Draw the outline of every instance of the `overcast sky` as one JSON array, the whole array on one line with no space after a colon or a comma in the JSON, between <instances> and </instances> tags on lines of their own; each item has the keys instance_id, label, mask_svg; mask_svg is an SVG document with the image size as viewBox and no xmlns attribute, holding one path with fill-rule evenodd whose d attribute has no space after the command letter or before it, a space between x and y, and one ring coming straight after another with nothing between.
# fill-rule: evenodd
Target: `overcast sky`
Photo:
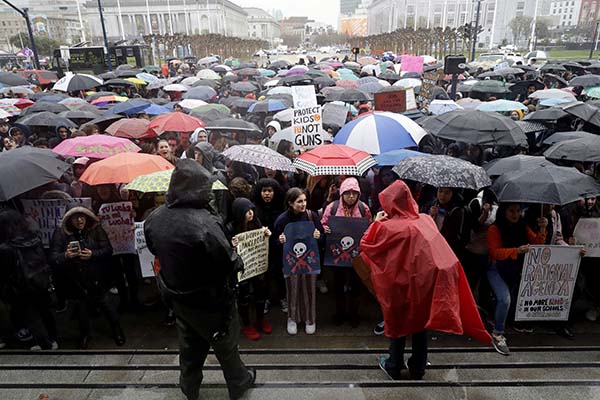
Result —
<instances>
[{"instance_id":1,"label":"overcast sky","mask_svg":"<svg viewBox=\"0 0 600 400\"><path fill-rule=\"evenodd\" d=\"M339 0L231 0L235 3L243 7L257 7L269 11L272 9L280 9L283 13L285 17L294 16L306 16L319 22L325 22L332 25L337 29L339 10Z\"/></svg>"}]
</instances>

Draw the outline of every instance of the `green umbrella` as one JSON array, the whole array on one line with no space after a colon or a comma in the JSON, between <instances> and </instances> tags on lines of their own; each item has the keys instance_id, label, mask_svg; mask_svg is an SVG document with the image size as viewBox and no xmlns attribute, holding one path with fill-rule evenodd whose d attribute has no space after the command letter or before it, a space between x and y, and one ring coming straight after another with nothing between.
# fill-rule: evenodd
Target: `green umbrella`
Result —
<instances>
[{"instance_id":1,"label":"green umbrella","mask_svg":"<svg viewBox=\"0 0 600 400\"><path fill-rule=\"evenodd\" d=\"M596 86L592 87L589 87L585 89L585 93L588 97L593 98L600 98L600 86Z\"/></svg>"},{"instance_id":2,"label":"green umbrella","mask_svg":"<svg viewBox=\"0 0 600 400\"><path fill-rule=\"evenodd\" d=\"M231 111L226 105L220 104L207 104L193 109L192 112L198 113L202 113L207 112L211 110L216 110L230 115Z\"/></svg>"},{"instance_id":3,"label":"green umbrella","mask_svg":"<svg viewBox=\"0 0 600 400\"><path fill-rule=\"evenodd\" d=\"M171 176L174 170L164 170L136 177L133 181L126 185L126 189L137 191L144 193L154 192L159 193L167 192L169 187ZM212 186L212 190L228 190L224 184L217 179Z\"/></svg>"}]
</instances>

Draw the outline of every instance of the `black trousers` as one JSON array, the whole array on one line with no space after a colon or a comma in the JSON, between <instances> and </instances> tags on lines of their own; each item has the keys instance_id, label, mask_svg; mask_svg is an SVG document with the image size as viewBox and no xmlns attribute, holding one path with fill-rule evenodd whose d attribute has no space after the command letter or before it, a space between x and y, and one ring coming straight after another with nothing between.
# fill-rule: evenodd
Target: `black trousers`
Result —
<instances>
[{"instance_id":1,"label":"black trousers","mask_svg":"<svg viewBox=\"0 0 600 400\"><path fill-rule=\"evenodd\" d=\"M426 330L412 335L412 354L407 363L410 374L413 379L420 379L424 376L427 363L427 335ZM406 340L406 336L394 339L390 339L389 356L385 364L386 371L395 379L400 379L400 371L405 368L404 359L404 355Z\"/></svg>"},{"instance_id":2,"label":"black trousers","mask_svg":"<svg viewBox=\"0 0 600 400\"><path fill-rule=\"evenodd\" d=\"M178 320L176 324L178 333L180 358L180 388L189 400L196 400L199 395L199 389L203 379L202 369L210 348L214 349L215 355L221 365L228 389L231 398L238 398L250 384L251 378L250 373L240 358L238 347L240 326L235 305L225 312L203 313L175 301L172 306ZM226 331L225 335L216 341L212 335L218 331ZM224 325L224 320L228 321Z\"/></svg>"}]
</instances>

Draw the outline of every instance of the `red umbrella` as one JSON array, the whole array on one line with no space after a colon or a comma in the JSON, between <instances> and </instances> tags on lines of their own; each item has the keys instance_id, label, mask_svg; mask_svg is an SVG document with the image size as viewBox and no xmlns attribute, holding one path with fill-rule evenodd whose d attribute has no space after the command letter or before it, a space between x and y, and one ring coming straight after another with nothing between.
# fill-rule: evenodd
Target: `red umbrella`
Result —
<instances>
[{"instance_id":1,"label":"red umbrella","mask_svg":"<svg viewBox=\"0 0 600 400\"><path fill-rule=\"evenodd\" d=\"M171 112L173 113L162 114L150 122L149 127L159 134L167 131L180 132L193 132L196 128L205 128L205 123L201 120L195 117L190 116L182 112Z\"/></svg>"},{"instance_id":2,"label":"red umbrella","mask_svg":"<svg viewBox=\"0 0 600 400\"><path fill-rule=\"evenodd\" d=\"M129 152L119 154L94 163L89 166L79 180L90 185L96 185L114 183L128 183L137 177L159 171L173 169L173 165L160 156L141 153L133 153Z\"/></svg>"},{"instance_id":3,"label":"red umbrella","mask_svg":"<svg viewBox=\"0 0 600 400\"><path fill-rule=\"evenodd\" d=\"M133 139L152 138L157 136L156 132L149 128L150 121L145 119L137 118L124 118L116 121L106 128L105 132L117 137Z\"/></svg>"},{"instance_id":4,"label":"red umbrella","mask_svg":"<svg viewBox=\"0 0 600 400\"><path fill-rule=\"evenodd\" d=\"M378 163L369 153L343 145L331 144L317 147L301 155L293 161L293 165L297 168L306 172L313 176L322 175L350 175L359 176Z\"/></svg>"},{"instance_id":5,"label":"red umbrella","mask_svg":"<svg viewBox=\"0 0 600 400\"><path fill-rule=\"evenodd\" d=\"M35 102L31 100L23 98L17 100L13 105L17 107L22 110L34 104L35 104Z\"/></svg>"}]
</instances>

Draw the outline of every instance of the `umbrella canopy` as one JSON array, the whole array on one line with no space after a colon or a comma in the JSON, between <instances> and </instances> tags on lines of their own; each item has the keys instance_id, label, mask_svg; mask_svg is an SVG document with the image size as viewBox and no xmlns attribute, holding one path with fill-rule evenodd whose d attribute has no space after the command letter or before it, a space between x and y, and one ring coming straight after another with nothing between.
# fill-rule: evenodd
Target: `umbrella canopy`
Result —
<instances>
[{"instance_id":1,"label":"umbrella canopy","mask_svg":"<svg viewBox=\"0 0 600 400\"><path fill-rule=\"evenodd\" d=\"M25 95L32 94L35 92L34 91L24 86L12 86L10 87L5 87L1 89L0 90L0 94L20 94Z\"/></svg>"},{"instance_id":2,"label":"umbrella canopy","mask_svg":"<svg viewBox=\"0 0 600 400\"><path fill-rule=\"evenodd\" d=\"M441 115L451 111L460 110L464 108L463 106L458 104L452 100L441 100L435 99L429 104L428 109L431 114L436 115Z\"/></svg>"},{"instance_id":3,"label":"umbrella canopy","mask_svg":"<svg viewBox=\"0 0 600 400\"><path fill-rule=\"evenodd\" d=\"M132 190L144 193L156 192L155 193L167 192L172 174L174 170L162 170L148 174L139 176L138 176L124 187L128 190Z\"/></svg>"},{"instance_id":4,"label":"umbrella canopy","mask_svg":"<svg viewBox=\"0 0 600 400\"><path fill-rule=\"evenodd\" d=\"M422 85L422 81L420 79L410 78L406 78L398 80L392 85L395 87L399 87L408 89L409 88L414 88Z\"/></svg>"},{"instance_id":5,"label":"umbrella canopy","mask_svg":"<svg viewBox=\"0 0 600 400\"><path fill-rule=\"evenodd\" d=\"M504 82L492 80L487 80L483 81L479 81L475 83L471 87L471 92L475 92L491 94L503 94L509 92L508 87Z\"/></svg>"},{"instance_id":6,"label":"umbrella canopy","mask_svg":"<svg viewBox=\"0 0 600 400\"><path fill-rule=\"evenodd\" d=\"M237 98L232 101L231 102L230 107L235 107L239 109L247 109L252 105L257 102L256 100L252 99L241 98ZM226 104L228 103L223 102Z\"/></svg>"},{"instance_id":7,"label":"umbrella canopy","mask_svg":"<svg viewBox=\"0 0 600 400\"><path fill-rule=\"evenodd\" d=\"M577 102L575 103L571 103L565 104L560 106L561 109L567 113L575 116L587 122L600 127L600 108L594 106L590 104L581 102Z\"/></svg>"},{"instance_id":8,"label":"umbrella canopy","mask_svg":"<svg viewBox=\"0 0 600 400\"><path fill-rule=\"evenodd\" d=\"M226 118L212 121L206 124L206 130L220 130L233 131L256 132L262 132L260 128L256 125L250 122L238 119L232 118Z\"/></svg>"},{"instance_id":9,"label":"umbrella canopy","mask_svg":"<svg viewBox=\"0 0 600 400\"><path fill-rule=\"evenodd\" d=\"M369 94L359 89L347 89L339 93L339 97L333 100L336 100L345 102L364 101L368 101L372 100L372 96Z\"/></svg>"},{"instance_id":10,"label":"umbrella canopy","mask_svg":"<svg viewBox=\"0 0 600 400\"><path fill-rule=\"evenodd\" d=\"M347 175L360 176L377 163L371 155L365 152L348 146L336 144L330 144L317 147L300 155L293 161L293 165L297 168L304 171L313 176L322 175Z\"/></svg>"},{"instance_id":11,"label":"umbrella canopy","mask_svg":"<svg viewBox=\"0 0 600 400\"><path fill-rule=\"evenodd\" d=\"M552 134L542 142L544 143L542 144L551 145L567 140L578 139L583 138L594 137L598 137L591 133L583 131L568 131L566 132L556 132Z\"/></svg>"},{"instance_id":12,"label":"umbrella canopy","mask_svg":"<svg viewBox=\"0 0 600 400\"><path fill-rule=\"evenodd\" d=\"M157 81L159 78L152 74L144 72L136 74L136 78L146 82L147 83L151 83Z\"/></svg>"},{"instance_id":13,"label":"umbrella canopy","mask_svg":"<svg viewBox=\"0 0 600 400\"><path fill-rule=\"evenodd\" d=\"M198 86L189 90L183 97L185 99L194 99L206 101L209 101L213 99L217 96L217 92L212 88L208 86Z\"/></svg>"},{"instance_id":14,"label":"umbrella canopy","mask_svg":"<svg viewBox=\"0 0 600 400\"><path fill-rule=\"evenodd\" d=\"M71 120L84 120L88 121L96 118L100 115L99 114L94 112L83 110L69 110L71 111L66 111L59 113L59 116L70 119Z\"/></svg>"},{"instance_id":15,"label":"umbrella canopy","mask_svg":"<svg viewBox=\"0 0 600 400\"><path fill-rule=\"evenodd\" d=\"M113 106L107 110L106 114L122 114L127 116L130 115L141 113L146 109L152 105L152 103L145 99L131 99Z\"/></svg>"},{"instance_id":16,"label":"umbrella canopy","mask_svg":"<svg viewBox=\"0 0 600 400\"><path fill-rule=\"evenodd\" d=\"M591 177L581 173L574 168L557 166L548 162L536 168L515 171L504 174L495 181L491 188L500 202L533 203L563 205L579 200L586 195L596 195L600 193L600 185Z\"/></svg>"},{"instance_id":17,"label":"umbrella canopy","mask_svg":"<svg viewBox=\"0 0 600 400\"><path fill-rule=\"evenodd\" d=\"M216 80L220 80L221 78L219 74L213 70L209 69L204 69L199 71L196 75L197 78L201 79Z\"/></svg>"},{"instance_id":18,"label":"umbrella canopy","mask_svg":"<svg viewBox=\"0 0 600 400\"><path fill-rule=\"evenodd\" d=\"M177 104L186 110L190 110L209 104L204 101L195 99L184 99Z\"/></svg>"},{"instance_id":19,"label":"umbrella canopy","mask_svg":"<svg viewBox=\"0 0 600 400\"><path fill-rule=\"evenodd\" d=\"M104 82L104 86L117 87L124 87L135 86L135 83L132 82L128 80L116 78L115 79L111 79Z\"/></svg>"},{"instance_id":20,"label":"umbrella canopy","mask_svg":"<svg viewBox=\"0 0 600 400\"><path fill-rule=\"evenodd\" d=\"M52 127L63 126L69 128L74 128L78 126L68 119L57 115L53 113L49 112L38 112L21 118L16 122L18 123L32 127Z\"/></svg>"},{"instance_id":21,"label":"umbrella canopy","mask_svg":"<svg viewBox=\"0 0 600 400\"><path fill-rule=\"evenodd\" d=\"M89 103L85 100L81 98L69 97L67 98L62 100L57 104L60 104L72 109L78 108L85 105L85 106L89 106Z\"/></svg>"},{"instance_id":22,"label":"umbrella canopy","mask_svg":"<svg viewBox=\"0 0 600 400\"><path fill-rule=\"evenodd\" d=\"M151 138L157 136L153 129L149 128L150 121L139 118L125 118L114 122L104 130L109 134L117 137L131 139Z\"/></svg>"},{"instance_id":23,"label":"umbrella canopy","mask_svg":"<svg viewBox=\"0 0 600 400\"><path fill-rule=\"evenodd\" d=\"M99 97L92 101L91 102L92 105L96 105L101 106L113 103L120 103L125 102L130 99L126 97L122 96L111 95L109 96L105 96Z\"/></svg>"},{"instance_id":24,"label":"umbrella canopy","mask_svg":"<svg viewBox=\"0 0 600 400\"><path fill-rule=\"evenodd\" d=\"M159 134L167 131L180 132L192 132L198 128L202 128L205 126L204 122L197 118L186 114L182 112L171 112L173 113L163 114L155 118L149 125L149 127Z\"/></svg>"},{"instance_id":25,"label":"umbrella canopy","mask_svg":"<svg viewBox=\"0 0 600 400\"><path fill-rule=\"evenodd\" d=\"M286 109L289 107L282 101L277 99L269 99L252 104L248 109L248 113L258 113L260 112L265 113L274 112Z\"/></svg>"},{"instance_id":26,"label":"umbrella canopy","mask_svg":"<svg viewBox=\"0 0 600 400\"><path fill-rule=\"evenodd\" d=\"M584 75L578 76L574 78L569 81L569 86L575 87L578 86L585 87L600 86L600 75L595 75L591 74L593 75Z\"/></svg>"},{"instance_id":27,"label":"umbrella canopy","mask_svg":"<svg viewBox=\"0 0 600 400\"><path fill-rule=\"evenodd\" d=\"M160 115L171 112L172 111L167 108L156 104L152 104L147 108L142 111L142 113L153 116Z\"/></svg>"},{"instance_id":28,"label":"umbrella canopy","mask_svg":"<svg viewBox=\"0 0 600 400\"><path fill-rule=\"evenodd\" d=\"M292 166L292 162L288 158L265 146L261 145L236 145L224 150L223 155L228 158L228 159L266 168L273 170L295 172L296 168Z\"/></svg>"},{"instance_id":29,"label":"umbrella canopy","mask_svg":"<svg viewBox=\"0 0 600 400\"><path fill-rule=\"evenodd\" d=\"M499 176L511 171L530 169L537 167L547 162L544 157L524 155L521 154L494 160L483 166L489 176Z\"/></svg>"},{"instance_id":30,"label":"umbrella canopy","mask_svg":"<svg viewBox=\"0 0 600 400\"><path fill-rule=\"evenodd\" d=\"M80 178L81 181L91 185L95 185L115 183L128 183L137 177L159 171L174 169L173 165L160 156L141 153L134 153L128 152L119 154L91 164Z\"/></svg>"},{"instance_id":31,"label":"umbrella canopy","mask_svg":"<svg viewBox=\"0 0 600 400\"><path fill-rule=\"evenodd\" d=\"M25 79L22 75L14 73L8 72L0 72L0 84L3 84L9 86L15 86L30 85L30 82Z\"/></svg>"},{"instance_id":32,"label":"umbrella canopy","mask_svg":"<svg viewBox=\"0 0 600 400\"><path fill-rule=\"evenodd\" d=\"M411 150L403 149L398 149L400 150L395 150L376 155L374 157L378 164L377 165L378 167L389 166L395 166L401 161L408 158L415 157L419 157L428 156L429 154Z\"/></svg>"},{"instance_id":33,"label":"umbrella canopy","mask_svg":"<svg viewBox=\"0 0 600 400\"><path fill-rule=\"evenodd\" d=\"M524 120L529 121L546 121L551 122L569 116L569 114L561 109L556 107L549 108L533 112L524 117Z\"/></svg>"},{"instance_id":34,"label":"umbrella canopy","mask_svg":"<svg viewBox=\"0 0 600 400\"><path fill-rule=\"evenodd\" d=\"M562 98L566 98L572 100L573 102L576 101L575 97L571 93L558 89L545 89L543 90L538 90L529 95L530 98L537 99Z\"/></svg>"},{"instance_id":35,"label":"umbrella canopy","mask_svg":"<svg viewBox=\"0 0 600 400\"><path fill-rule=\"evenodd\" d=\"M476 109L480 111L489 112L509 112L517 110L528 110L527 106L519 102L501 99L493 101L481 103Z\"/></svg>"},{"instance_id":36,"label":"umbrella canopy","mask_svg":"<svg viewBox=\"0 0 600 400\"><path fill-rule=\"evenodd\" d=\"M257 91L258 89L256 85L250 82L235 82L231 84L231 90L246 93Z\"/></svg>"},{"instance_id":37,"label":"umbrella canopy","mask_svg":"<svg viewBox=\"0 0 600 400\"><path fill-rule=\"evenodd\" d=\"M600 136L594 135L594 136L568 140L562 141L551 146L549 149L544 152L544 156L549 159L556 160L562 160L586 162L600 162Z\"/></svg>"},{"instance_id":38,"label":"umbrella canopy","mask_svg":"<svg viewBox=\"0 0 600 400\"><path fill-rule=\"evenodd\" d=\"M366 57L362 57L357 60L360 65L363 66L371 64L378 64L379 62L378 60L372 57L368 56Z\"/></svg>"},{"instance_id":39,"label":"umbrella canopy","mask_svg":"<svg viewBox=\"0 0 600 400\"><path fill-rule=\"evenodd\" d=\"M213 89L219 86L219 82L218 82L214 80L200 79L193 83L192 87L205 86L207 86L213 88Z\"/></svg>"},{"instance_id":40,"label":"umbrella canopy","mask_svg":"<svg viewBox=\"0 0 600 400\"><path fill-rule=\"evenodd\" d=\"M363 150L371 154L377 154L408 147L413 147L417 146L421 139L428 134L426 131L408 117L396 113L386 112L373 112L360 117L343 126L334 139L334 144L343 144L354 148Z\"/></svg>"},{"instance_id":41,"label":"umbrella canopy","mask_svg":"<svg viewBox=\"0 0 600 400\"><path fill-rule=\"evenodd\" d=\"M202 105L193 109L192 112L203 113L212 110L216 110L226 114L230 114L231 110L225 105L221 104L205 104L207 105Z\"/></svg>"},{"instance_id":42,"label":"umbrella canopy","mask_svg":"<svg viewBox=\"0 0 600 400\"><path fill-rule=\"evenodd\" d=\"M414 157L405 159L399 162L392 170L402 179L408 179L438 187L462 188L478 190L491 184L491 181L484 169L469 162L461 159L443 155L430 155L426 157Z\"/></svg>"},{"instance_id":43,"label":"umbrella canopy","mask_svg":"<svg viewBox=\"0 0 600 400\"><path fill-rule=\"evenodd\" d=\"M54 113L58 113L66 111L69 111L69 108L61 104L45 102L36 103L29 107L28 107L21 112L21 116L25 116L33 114L39 112L45 112L43 111Z\"/></svg>"},{"instance_id":44,"label":"umbrella canopy","mask_svg":"<svg viewBox=\"0 0 600 400\"><path fill-rule=\"evenodd\" d=\"M527 139L522 129L511 118L494 113L488 113L480 111L453 111L428 119L423 124L423 128L433 135L446 139L466 143L485 145L497 145L520 146L527 147Z\"/></svg>"},{"instance_id":45,"label":"umbrella canopy","mask_svg":"<svg viewBox=\"0 0 600 400\"><path fill-rule=\"evenodd\" d=\"M53 148L53 151L63 156L84 157L102 159L110 157L123 152L139 152L141 149L128 139L120 138L107 135L91 135L62 140L60 144Z\"/></svg>"},{"instance_id":46,"label":"umbrella canopy","mask_svg":"<svg viewBox=\"0 0 600 400\"><path fill-rule=\"evenodd\" d=\"M163 90L166 92L170 92L168 91L175 92L186 92L188 91L188 87L180 84L170 84L165 86L164 85Z\"/></svg>"},{"instance_id":47,"label":"umbrella canopy","mask_svg":"<svg viewBox=\"0 0 600 400\"><path fill-rule=\"evenodd\" d=\"M596 99L600 98L600 86L593 86L595 87L590 87L586 88L585 93L588 97Z\"/></svg>"},{"instance_id":48,"label":"umbrella canopy","mask_svg":"<svg viewBox=\"0 0 600 400\"><path fill-rule=\"evenodd\" d=\"M158 79L158 80L151 82L150 82L146 88L148 90L160 89L161 88L167 85L168 85L168 81L165 79Z\"/></svg>"},{"instance_id":49,"label":"umbrella canopy","mask_svg":"<svg viewBox=\"0 0 600 400\"><path fill-rule=\"evenodd\" d=\"M190 114L191 115L200 119L206 123L216 120L228 118L230 117L230 113L225 113L217 109L208 109L203 111L198 111L192 110ZM198 107L201 108L203 107Z\"/></svg>"}]
</instances>

